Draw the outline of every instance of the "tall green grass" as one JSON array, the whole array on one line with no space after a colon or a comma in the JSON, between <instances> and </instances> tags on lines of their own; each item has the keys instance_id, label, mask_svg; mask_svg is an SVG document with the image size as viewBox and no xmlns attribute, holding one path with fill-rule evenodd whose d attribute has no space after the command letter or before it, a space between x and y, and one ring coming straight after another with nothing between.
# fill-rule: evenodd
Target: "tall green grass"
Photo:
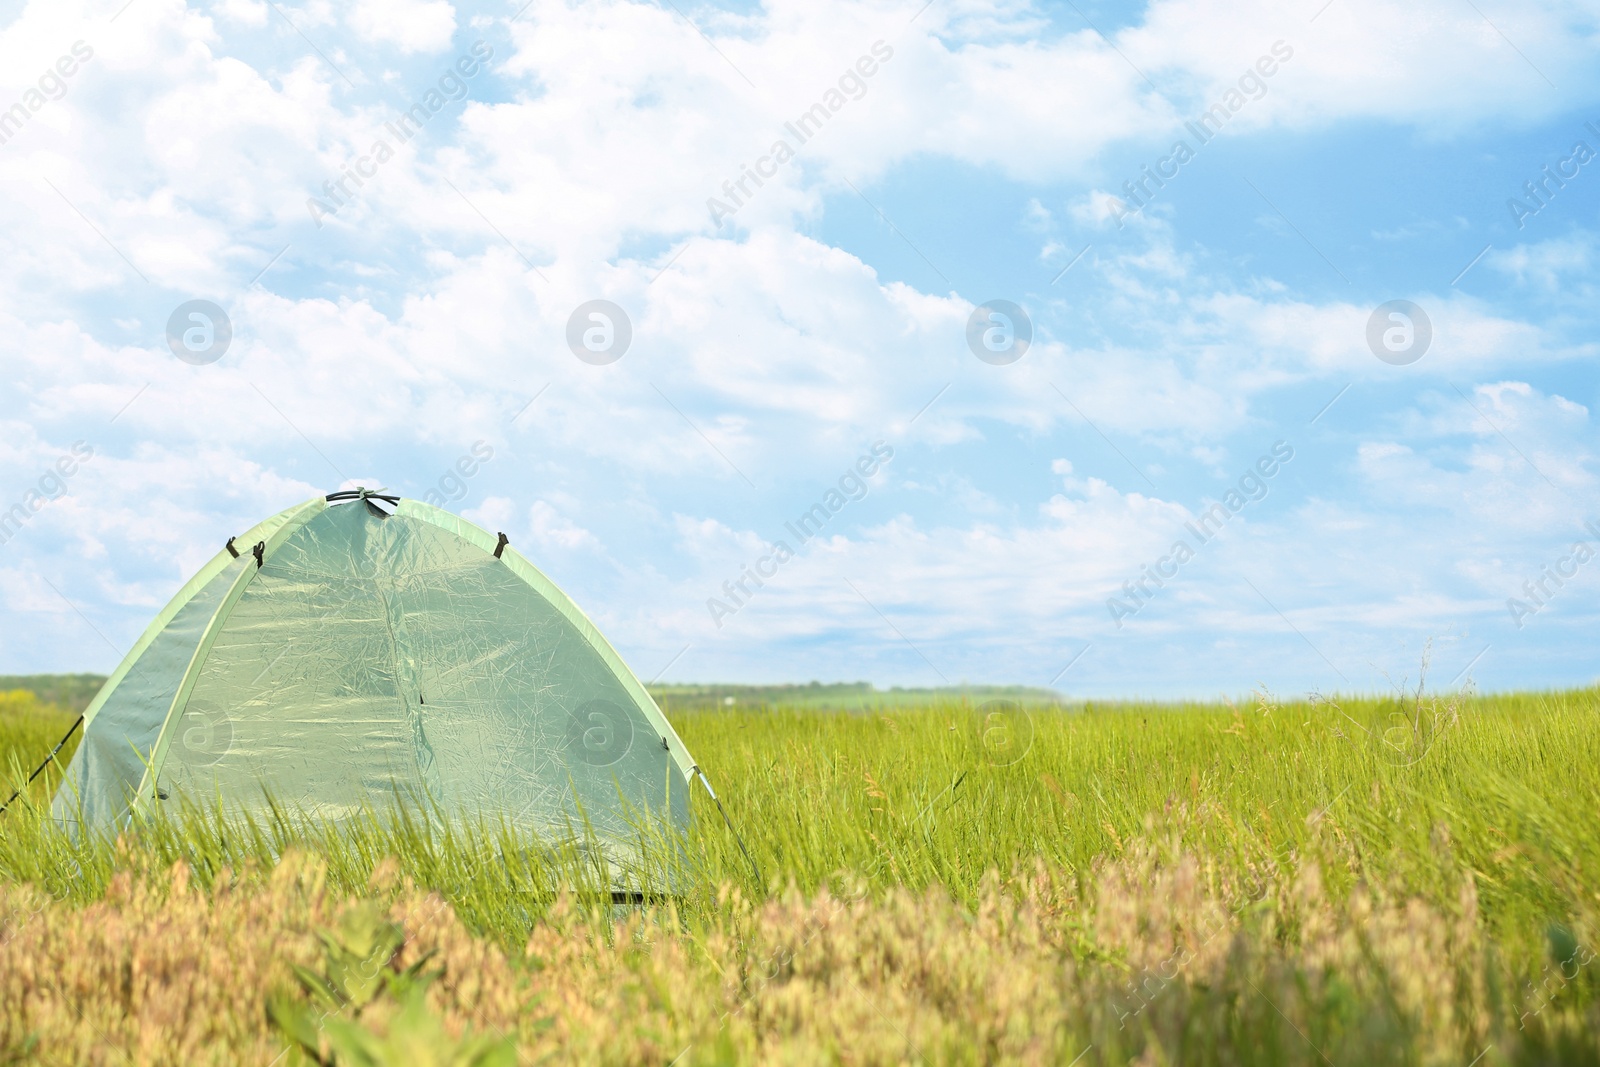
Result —
<instances>
[{"instance_id":1,"label":"tall green grass","mask_svg":"<svg viewBox=\"0 0 1600 1067\"><path fill-rule=\"evenodd\" d=\"M58 704L43 699L31 689L0 689L0 794L0 805L20 789L72 727L77 714ZM78 737L75 733L60 750L55 761L44 767L30 789L33 796L47 796L56 786L76 747Z\"/></svg>"},{"instance_id":2,"label":"tall green grass","mask_svg":"<svg viewBox=\"0 0 1600 1067\"><path fill-rule=\"evenodd\" d=\"M903 713L823 714L778 708L756 713L702 712L678 716L675 725L714 781L771 880L813 888L835 870L861 871L876 885L945 886L960 899L974 899L987 869L1008 873L1037 855L1082 872L1138 835L1155 832L1241 868L1323 858L1334 891L1371 877L1435 898L1465 869L1477 876L1487 914L1509 935L1566 915L1600 880L1600 689L1562 693L1276 702L1263 696L1252 706L1088 706L1080 712L1026 707L998 725L969 705L951 703ZM696 834L712 868L742 879L736 848L704 818Z\"/></svg>"},{"instance_id":3,"label":"tall green grass","mask_svg":"<svg viewBox=\"0 0 1600 1067\"><path fill-rule=\"evenodd\" d=\"M944 887L959 900L976 900L986 873L1024 870L1037 857L1084 875L1138 837L1160 839L1246 874L1318 860L1335 894L1366 878L1442 903L1465 871L1476 877L1486 917L1500 938L1533 944L1551 922L1568 922L1600 883L1600 690L1561 693L1276 702L1266 697L1239 706L1091 705L1078 709L951 702L882 711L824 712L787 706L679 711L674 724L713 782L760 871L760 881L706 794L696 788L688 838L644 841L658 883L693 911L699 888L738 884L746 896L763 897L792 885L809 892L840 876L863 879L868 889ZM336 826L283 813L264 822L241 824L192 808L137 828L141 843L163 862L187 858L200 876L252 859L265 864L296 843L327 856L333 881L359 889L381 857L393 854L416 881L444 892L474 927L512 941L523 934L560 883L603 889L608 876L582 844L556 847L525 828L483 823L467 830L423 813L379 809ZM61 835L36 796L0 820L0 879L38 883L58 895L92 900L117 863L114 842ZM11 735L10 752L35 758L55 743L69 716Z\"/></svg>"},{"instance_id":4,"label":"tall green grass","mask_svg":"<svg viewBox=\"0 0 1600 1067\"><path fill-rule=\"evenodd\" d=\"M112 838L65 833L50 817L48 788L32 789L0 822L0 934L81 972L84 995L25 1012L28 1026L94 1051L102 1025L205 1042L179 1014L160 1024L132 1011L68 942L80 907L125 931L126 958L168 960L171 990L221 941L210 916L265 908L236 954L272 957L282 936L306 950L299 909L336 913L308 883L364 908L408 908L407 939L439 937L434 889L464 926L443 1002L454 1026L480 1026L479 975L492 962L500 1022L523 1049L566 1055L581 1034L604 1032L582 1057L599 1062L730 1062L740 1057L817 1060L847 1048L867 1062L896 1062L927 1048L932 1060L1033 1059L1207 1063L1540 1063L1599 1062L1600 976L1589 964L1600 928L1600 689L1556 693L1278 701L1265 694L1236 705L1087 704L1076 708L955 698L824 711L810 704L677 707L672 720L723 799L733 830L697 786L691 826L681 838L638 812L632 883L657 905L639 912L612 899L619 875L581 826L554 834L491 819L455 820L422 797L391 796L335 823L280 808L250 819L182 800ZM0 719L0 757L16 780L57 742L72 716L18 698ZM215 1055L263 1047L260 983L207 993L234 1033ZM582 991L552 1007L567 1036L546 1042L533 989ZM38 896L56 898L36 924L27 918ZM163 899L185 918L167 935Z\"/></svg>"}]
</instances>

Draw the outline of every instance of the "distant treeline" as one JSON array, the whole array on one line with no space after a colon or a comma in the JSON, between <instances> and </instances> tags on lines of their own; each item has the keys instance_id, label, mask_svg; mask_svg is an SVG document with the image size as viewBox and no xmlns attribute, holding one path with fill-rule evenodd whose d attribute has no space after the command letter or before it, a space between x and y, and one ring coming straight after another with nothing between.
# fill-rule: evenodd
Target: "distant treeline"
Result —
<instances>
[{"instance_id":1,"label":"distant treeline","mask_svg":"<svg viewBox=\"0 0 1600 1067\"><path fill-rule=\"evenodd\" d=\"M713 707L792 706L853 710L910 704L923 705L948 701L978 704L991 700L1008 699L1027 704L1060 704L1064 698L1053 690L1018 686L974 686L935 688L901 688L877 689L870 682L830 683L813 682L802 684L765 685L707 684L658 685L647 687L657 703L666 711ZM44 701L79 713L86 709L105 680L105 676L93 674L0 675L0 692L20 689L31 691Z\"/></svg>"},{"instance_id":2,"label":"distant treeline","mask_svg":"<svg viewBox=\"0 0 1600 1067\"><path fill-rule=\"evenodd\" d=\"M43 702L58 705L75 713L81 713L86 709L106 679L106 676L93 674L42 674L16 676L0 675L0 692L19 690L31 691Z\"/></svg>"},{"instance_id":3,"label":"distant treeline","mask_svg":"<svg viewBox=\"0 0 1600 1067\"><path fill-rule=\"evenodd\" d=\"M1062 695L1050 689L1018 686L956 686L933 688L900 688L878 689L868 682L842 683L822 683L814 681L806 684L767 685L701 684L657 685L648 687L651 694L665 712L718 706L725 707L796 706L820 709L859 710L906 705L924 706L946 702L978 704L994 700L1006 699L1025 704L1056 704L1064 702Z\"/></svg>"}]
</instances>

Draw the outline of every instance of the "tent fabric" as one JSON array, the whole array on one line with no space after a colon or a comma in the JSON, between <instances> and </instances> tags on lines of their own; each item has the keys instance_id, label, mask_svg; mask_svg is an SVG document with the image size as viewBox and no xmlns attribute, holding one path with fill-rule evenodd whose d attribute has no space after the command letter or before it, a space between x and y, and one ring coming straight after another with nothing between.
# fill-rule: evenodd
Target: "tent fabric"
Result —
<instances>
[{"instance_id":1,"label":"tent fabric","mask_svg":"<svg viewBox=\"0 0 1600 1067\"><path fill-rule=\"evenodd\" d=\"M149 806L221 798L237 810L264 811L271 800L314 817L335 819L402 793L425 793L451 817L490 819L558 835L585 824L605 843L628 843L643 812L687 824L687 786L698 771L689 753L640 682L577 606L512 546L495 555L498 539L463 518L407 498L389 514L363 499L333 506L318 498L274 516L234 540L239 556L225 550L204 566L153 622L86 711L83 737L54 802L57 818L97 829L115 829ZM260 566L249 548L264 543Z\"/></svg>"}]
</instances>

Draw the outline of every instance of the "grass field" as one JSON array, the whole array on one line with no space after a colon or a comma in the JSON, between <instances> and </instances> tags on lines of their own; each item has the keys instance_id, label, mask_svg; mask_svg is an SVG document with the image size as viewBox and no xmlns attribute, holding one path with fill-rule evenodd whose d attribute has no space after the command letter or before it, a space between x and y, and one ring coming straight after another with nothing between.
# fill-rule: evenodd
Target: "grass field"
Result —
<instances>
[{"instance_id":1,"label":"grass field","mask_svg":"<svg viewBox=\"0 0 1600 1067\"><path fill-rule=\"evenodd\" d=\"M78 714L67 707L42 698L31 689L0 686L0 786L5 786L0 801L4 801L49 754L73 724ZM70 741L58 758L59 766L47 766L36 783L35 794L46 794L59 781L59 774L74 747ZM21 679L0 679L0 681L15 682Z\"/></svg>"},{"instance_id":2,"label":"grass field","mask_svg":"<svg viewBox=\"0 0 1600 1067\"><path fill-rule=\"evenodd\" d=\"M277 1062L419 1063L1045 1062L1067 1064L1600 1064L1600 980L1592 963L1600 930L1600 692L1280 702L1266 694L1222 705L1048 705L1023 692L1010 703L934 694L882 700L848 694L775 705L708 686L662 702L717 788L761 871L758 877L702 792L685 854L699 875L669 902L630 910L583 891L590 875L574 862L545 866L513 832L441 833L418 821L309 832L280 824L247 832L199 819L150 826L118 843L67 841L27 802L0 818L0 1063L204 1063ZM0 765L38 760L72 719L25 697L0 697Z\"/></svg>"}]
</instances>

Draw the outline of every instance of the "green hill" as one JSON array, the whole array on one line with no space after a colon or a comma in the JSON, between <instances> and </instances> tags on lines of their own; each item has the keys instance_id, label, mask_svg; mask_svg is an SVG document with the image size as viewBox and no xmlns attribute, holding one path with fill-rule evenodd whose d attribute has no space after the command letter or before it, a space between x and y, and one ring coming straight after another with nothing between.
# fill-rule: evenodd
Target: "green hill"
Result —
<instances>
[{"instance_id":1,"label":"green hill","mask_svg":"<svg viewBox=\"0 0 1600 1067\"><path fill-rule=\"evenodd\" d=\"M1066 703L1062 695L1050 689L1019 686L957 686L934 688L877 688L868 682L824 683L814 681L802 684L756 685L700 683L648 686L650 693L665 711L723 707L784 707L857 711L908 705L966 702L975 705L1002 698L1030 705ZM93 674L37 674L0 677L0 692L20 689L34 692L41 701L82 713L105 680L105 676Z\"/></svg>"},{"instance_id":2,"label":"green hill","mask_svg":"<svg viewBox=\"0 0 1600 1067\"><path fill-rule=\"evenodd\" d=\"M94 674L41 674L12 676L0 675L0 691L27 690L33 692L41 701L57 705L77 713L83 712L91 702L105 680L105 676Z\"/></svg>"},{"instance_id":3,"label":"green hill","mask_svg":"<svg viewBox=\"0 0 1600 1067\"><path fill-rule=\"evenodd\" d=\"M914 705L919 706L947 703L979 705L987 701L1005 699L1028 705L1061 704L1067 700L1052 689L1018 686L957 686L933 688L876 688L869 682L825 683L814 681L804 684L764 685L706 684L653 685L647 688L660 707L667 712L718 707L783 707L814 710L862 711Z\"/></svg>"}]
</instances>

